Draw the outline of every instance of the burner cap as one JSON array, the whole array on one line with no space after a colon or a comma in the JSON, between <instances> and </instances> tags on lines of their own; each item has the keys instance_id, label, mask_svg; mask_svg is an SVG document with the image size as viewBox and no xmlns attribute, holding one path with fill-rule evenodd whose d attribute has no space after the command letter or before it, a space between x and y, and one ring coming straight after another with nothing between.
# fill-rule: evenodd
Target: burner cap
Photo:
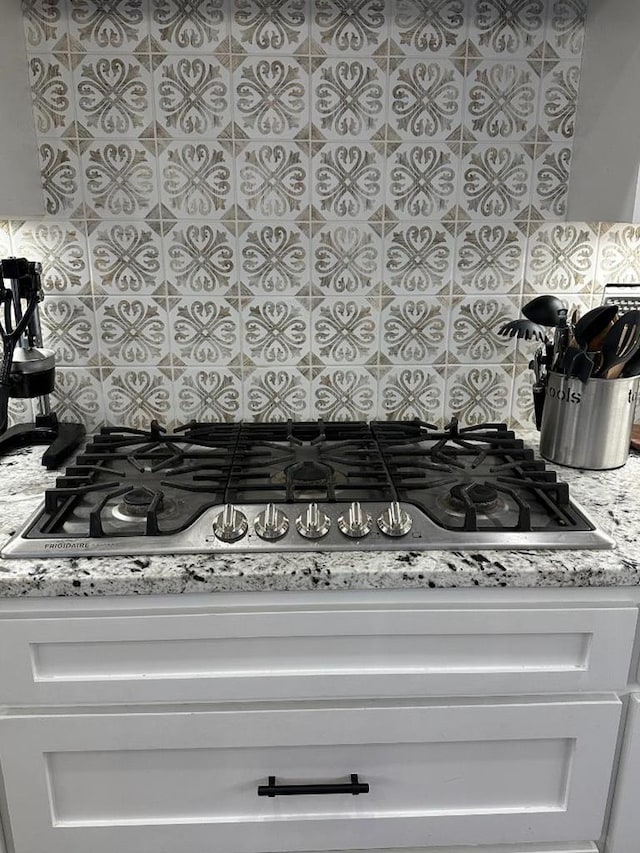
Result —
<instances>
[{"instance_id":1,"label":"burner cap","mask_svg":"<svg viewBox=\"0 0 640 853\"><path fill-rule=\"evenodd\" d=\"M449 498L451 505L457 509L466 509L469 503L465 500L465 496L477 510L487 512L492 510L497 506L498 500L498 491L492 486L485 483L475 483L471 485L461 483L452 487L449 493Z\"/></svg>"},{"instance_id":2,"label":"burner cap","mask_svg":"<svg viewBox=\"0 0 640 853\"><path fill-rule=\"evenodd\" d=\"M307 484L310 483L326 483L331 479L332 469L327 465L310 460L306 460L289 468L291 479L295 482Z\"/></svg>"},{"instance_id":3,"label":"burner cap","mask_svg":"<svg viewBox=\"0 0 640 853\"><path fill-rule=\"evenodd\" d=\"M154 499L157 493L145 487L140 487L129 490L123 497L123 506L129 513L134 514L145 515ZM159 494L158 510L162 507L163 501L163 496L161 492Z\"/></svg>"}]
</instances>

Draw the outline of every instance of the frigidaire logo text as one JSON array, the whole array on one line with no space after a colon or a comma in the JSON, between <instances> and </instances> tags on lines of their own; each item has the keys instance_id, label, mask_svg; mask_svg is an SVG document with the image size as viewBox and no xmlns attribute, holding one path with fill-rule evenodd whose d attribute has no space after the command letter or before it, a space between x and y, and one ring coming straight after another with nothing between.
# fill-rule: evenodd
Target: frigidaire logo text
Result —
<instances>
[{"instance_id":1,"label":"frigidaire logo text","mask_svg":"<svg viewBox=\"0 0 640 853\"><path fill-rule=\"evenodd\" d=\"M87 549L89 546L87 542L79 541L75 542L53 542L44 544L44 550L50 550Z\"/></svg>"},{"instance_id":2,"label":"frigidaire logo text","mask_svg":"<svg viewBox=\"0 0 640 853\"><path fill-rule=\"evenodd\" d=\"M548 395L551 399L556 399L563 402L578 404L581 402L582 396L579 391L567 389L562 389L558 390L552 387L548 387L547 391Z\"/></svg>"}]
</instances>

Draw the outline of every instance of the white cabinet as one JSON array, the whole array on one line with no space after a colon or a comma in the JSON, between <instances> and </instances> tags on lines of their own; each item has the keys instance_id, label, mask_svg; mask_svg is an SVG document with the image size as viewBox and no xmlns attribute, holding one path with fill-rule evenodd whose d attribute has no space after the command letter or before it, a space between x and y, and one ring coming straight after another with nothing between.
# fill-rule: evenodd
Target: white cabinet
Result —
<instances>
[{"instance_id":1,"label":"white cabinet","mask_svg":"<svg viewBox=\"0 0 640 853\"><path fill-rule=\"evenodd\" d=\"M411 591L280 593L0 601L0 805L11 853L301 853L330 850L357 853L597 853L610 789L622 704L618 695L627 686L639 607L633 595L596 591ZM348 785L353 773L369 792L258 796L258 788L274 776L276 785Z\"/></svg>"},{"instance_id":2,"label":"white cabinet","mask_svg":"<svg viewBox=\"0 0 640 853\"><path fill-rule=\"evenodd\" d=\"M26 48L21 3L14 0L4 0L0 5L2 16L2 25L0 29L0 114L2 118L2 129L0 139L0 217L31 217L44 215L44 204L27 65Z\"/></svg>"},{"instance_id":3,"label":"white cabinet","mask_svg":"<svg viewBox=\"0 0 640 853\"><path fill-rule=\"evenodd\" d=\"M413 703L337 703L312 706L159 708L135 713L105 710L33 714L9 712L0 722L0 756L13 838L17 853L202 853L203 849L236 853L371 849L394 847L576 841L597 838L601 832L622 703L616 696L599 694L590 697ZM352 773L369 786L369 793L259 797L256 790L272 776L283 785L348 783Z\"/></svg>"},{"instance_id":4,"label":"white cabinet","mask_svg":"<svg viewBox=\"0 0 640 853\"><path fill-rule=\"evenodd\" d=\"M13 705L128 703L191 701L258 701L288 699L477 695L614 690L626 685L638 611L634 606L575 608L510 607L437 609L417 600L407 608L368 605L304 607L266 604L262 611L223 605L208 607L208 612L115 616L99 619L85 617L0 619L0 649L10 649L12 654L0 655L0 682L5 703Z\"/></svg>"},{"instance_id":5,"label":"white cabinet","mask_svg":"<svg viewBox=\"0 0 640 853\"><path fill-rule=\"evenodd\" d=\"M617 777L610 824L605 847L606 853L635 853L640 847L640 811L638 807L638 794L640 790L640 694L633 694L630 700L624 733L620 763Z\"/></svg>"},{"instance_id":6,"label":"white cabinet","mask_svg":"<svg viewBox=\"0 0 640 853\"><path fill-rule=\"evenodd\" d=\"M640 222L640 197L638 193L640 154L640 42L640 3L634 0L590 0L587 16L587 30L583 57L576 123L567 216L568 220Z\"/></svg>"}]
</instances>

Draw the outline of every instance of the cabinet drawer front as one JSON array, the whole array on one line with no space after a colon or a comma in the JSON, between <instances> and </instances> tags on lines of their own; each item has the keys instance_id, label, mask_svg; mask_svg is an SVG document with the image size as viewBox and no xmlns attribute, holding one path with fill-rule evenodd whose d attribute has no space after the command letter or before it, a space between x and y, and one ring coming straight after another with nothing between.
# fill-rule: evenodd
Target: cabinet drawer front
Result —
<instances>
[{"instance_id":1,"label":"cabinet drawer front","mask_svg":"<svg viewBox=\"0 0 640 853\"><path fill-rule=\"evenodd\" d=\"M417 609L331 608L310 610L281 607L272 611L186 613L89 618L0 620L0 646L12 652L0 660L1 700L7 704L92 704L120 702L261 700L288 698L385 697L590 691L616 689L626 684L637 616L637 608L624 606L607 608Z\"/></svg>"},{"instance_id":2,"label":"cabinet drawer front","mask_svg":"<svg viewBox=\"0 0 640 853\"><path fill-rule=\"evenodd\" d=\"M50 853L158 853L201 853L205 848L234 853L390 847L592 840L600 836L621 706L614 696L587 700L418 705L250 710L200 710L6 717L0 720L0 756L13 837L18 851L46 850ZM349 783L352 773L369 786L369 793L259 797L256 790L272 776L282 785Z\"/></svg>"}]
</instances>

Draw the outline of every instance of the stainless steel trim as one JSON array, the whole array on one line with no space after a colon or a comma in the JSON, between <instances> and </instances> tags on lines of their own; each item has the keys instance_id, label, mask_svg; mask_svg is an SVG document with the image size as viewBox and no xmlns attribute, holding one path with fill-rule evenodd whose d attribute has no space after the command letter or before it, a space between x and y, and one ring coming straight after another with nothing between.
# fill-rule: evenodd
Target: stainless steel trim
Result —
<instances>
[{"instance_id":1,"label":"stainless steel trim","mask_svg":"<svg viewBox=\"0 0 640 853\"><path fill-rule=\"evenodd\" d=\"M0 552L2 558L33 558L54 557L160 555L183 554L227 554L272 553L313 551L334 552L364 550L369 551L410 551L527 550L606 549L614 547L614 540L601 530L577 502L571 502L596 529L589 531L518 532L490 531L450 531L440 527L409 503L400 504L414 519L413 529L399 541L388 537L375 529L362 539L349 539L333 524L321 541L306 540L291 526L285 536L274 542L264 541L252 529L240 540L230 543L219 541L212 532L212 521L222 509L222 505L210 508L190 527L176 535L145 538L138 536L97 539L70 538L66 540L58 538L26 539L19 530ZM335 517L347 511L350 503L318 504L320 509ZM262 504L239 505L235 507L251 519L264 508ZM364 506L374 517L389 507L385 502L367 502ZM31 517L23 529L27 531L42 510L42 505Z\"/></svg>"}]
</instances>

